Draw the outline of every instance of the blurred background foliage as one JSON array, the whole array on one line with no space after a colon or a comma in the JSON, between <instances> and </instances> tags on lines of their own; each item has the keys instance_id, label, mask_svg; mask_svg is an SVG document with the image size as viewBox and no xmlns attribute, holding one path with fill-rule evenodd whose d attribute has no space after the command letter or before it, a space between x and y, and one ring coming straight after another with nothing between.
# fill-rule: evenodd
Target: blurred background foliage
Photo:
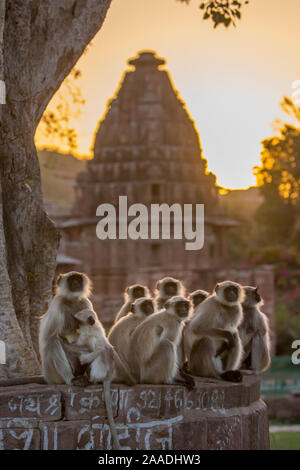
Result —
<instances>
[{"instance_id":1,"label":"blurred background foliage","mask_svg":"<svg viewBox=\"0 0 300 470\"><path fill-rule=\"evenodd\" d=\"M242 6L248 4L249 2L248 0L244 0L240 1L236 0L213 0L215 1L208 0L210 1L201 2L199 7L203 12L203 20L211 20L215 29L219 24L223 24L226 28L232 25L236 27L236 21L241 19L242 15ZM189 4L192 0L177 0L178 2Z\"/></svg>"}]
</instances>

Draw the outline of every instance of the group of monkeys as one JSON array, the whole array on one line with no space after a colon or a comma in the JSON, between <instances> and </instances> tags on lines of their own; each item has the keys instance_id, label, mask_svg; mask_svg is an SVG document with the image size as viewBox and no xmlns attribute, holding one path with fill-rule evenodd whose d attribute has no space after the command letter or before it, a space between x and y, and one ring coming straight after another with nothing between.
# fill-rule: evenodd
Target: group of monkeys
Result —
<instances>
[{"instance_id":1,"label":"group of monkeys","mask_svg":"<svg viewBox=\"0 0 300 470\"><path fill-rule=\"evenodd\" d=\"M171 277L163 278L156 283L155 294L153 299L148 288L138 283L126 288L124 302L107 337L90 300L91 284L87 275L75 271L58 276L56 292L47 312L41 320L39 340L44 376L47 383L82 385L89 383L103 383L104 396L114 447L119 447L111 406L110 387L111 382L133 385L137 383L160 384L183 383L192 389L194 382L193 376L217 378L237 382L242 380L241 368L257 372L265 370L270 365L270 346L268 320L260 308L262 301L257 287L244 286L231 281L218 283L211 294L203 290L197 290L185 297L185 289L180 281Z\"/></svg>"}]
</instances>

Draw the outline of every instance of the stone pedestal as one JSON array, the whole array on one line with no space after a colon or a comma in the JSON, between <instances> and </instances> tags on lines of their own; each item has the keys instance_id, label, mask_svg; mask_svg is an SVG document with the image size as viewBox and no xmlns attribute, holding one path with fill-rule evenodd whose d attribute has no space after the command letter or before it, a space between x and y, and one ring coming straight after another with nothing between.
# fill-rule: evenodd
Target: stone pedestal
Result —
<instances>
[{"instance_id":1,"label":"stone pedestal","mask_svg":"<svg viewBox=\"0 0 300 470\"><path fill-rule=\"evenodd\" d=\"M234 384L213 380L197 378L197 388L191 392L180 386L174 385L138 385L131 387L120 385L113 385L111 390L115 419L120 442L123 449L157 449L161 450L180 449L269 449L269 439L267 409L265 404L260 398L259 381L257 377L245 376L242 384ZM83 389L69 386L52 386L36 384L4 386L0 384L0 449L91 449L98 450L111 449L112 444L110 431L106 417L102 386L91 386Z\"/></svg>"}]
</instances>

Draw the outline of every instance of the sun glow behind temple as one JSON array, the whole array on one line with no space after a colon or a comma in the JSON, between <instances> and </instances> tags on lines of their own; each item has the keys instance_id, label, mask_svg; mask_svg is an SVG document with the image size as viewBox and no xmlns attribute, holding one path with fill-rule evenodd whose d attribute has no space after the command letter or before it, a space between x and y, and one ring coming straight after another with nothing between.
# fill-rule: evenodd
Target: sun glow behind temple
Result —
<instances>
[{"instance_id":1,"label":"sun glow behind temple","mask_svg":"<svg viewBox=\"0 0 300 470\"><path fill-rule=\"evenodd\" d=\"M296 59L300 45L300 37L298 33L298 20L300 13L300 3L296 0L259 0L252 0L243 13L242 21L234 28L227 30L219 26L215 31L209 22L203 21L196 0L188 6L169 0L153 0L149 2L145 0L114 0L103 27L94 39L86 55L81 58L77 65L84 73L79 85L86 101L81 118L70 123L78 132L79 154L84 155L89 153L99 117L104 113L106 102L113 95L127 59L141 49L153 49L168 60L165 68L169 70L176 88L185 102L200 135L204 158L208 160L208 170L216 174L218 185L229 188L245 188L256 183L251 169L259 163L261 146L259 141L273 134L271 125L275 118L284 118L279 106L282 96L292 94L292 82L300 77L300 69ZM37 133L37 143L40 147L48 145L49 141Z\"/></svg>"}]
</instances>

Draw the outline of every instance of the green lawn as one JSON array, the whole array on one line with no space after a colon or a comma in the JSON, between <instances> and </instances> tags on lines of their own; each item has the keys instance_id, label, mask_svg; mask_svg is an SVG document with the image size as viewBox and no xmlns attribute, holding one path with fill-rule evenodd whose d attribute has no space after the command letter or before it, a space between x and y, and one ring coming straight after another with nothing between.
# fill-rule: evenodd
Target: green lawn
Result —
<instances>
[{"instance_id":1,"label":"green lawn","mask_svg":"<svg viewBox=\"0 0 300 470\"><path fill-rule=\"evenodd\" d=\"M300 450L300 432L279 432L275 433L270 433L270 444L271 450Z\"/></svg>"}]
</instances>

